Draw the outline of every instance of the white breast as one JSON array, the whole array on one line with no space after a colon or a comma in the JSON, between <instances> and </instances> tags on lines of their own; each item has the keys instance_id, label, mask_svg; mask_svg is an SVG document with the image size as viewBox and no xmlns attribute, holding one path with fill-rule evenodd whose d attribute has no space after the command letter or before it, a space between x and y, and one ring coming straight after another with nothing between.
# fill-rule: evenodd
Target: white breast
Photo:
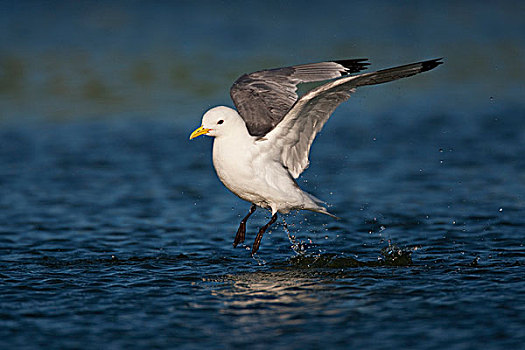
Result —
<instances>
[{"instance_id":1,"label":"white breast","mask_svg":"<svg viewBox=\"0 0 525 350\"><path fill-rule=\"evenodd\" d=\"M216 171L219 178L227 188L241 198L248 201L259 203L261 199L257 192L259 191L259 183L257 173L254 167L254 158L255 158L253 142L249 139L221 137L214 140L213 151L213 163Z\"/></svg>"}]
</instances>

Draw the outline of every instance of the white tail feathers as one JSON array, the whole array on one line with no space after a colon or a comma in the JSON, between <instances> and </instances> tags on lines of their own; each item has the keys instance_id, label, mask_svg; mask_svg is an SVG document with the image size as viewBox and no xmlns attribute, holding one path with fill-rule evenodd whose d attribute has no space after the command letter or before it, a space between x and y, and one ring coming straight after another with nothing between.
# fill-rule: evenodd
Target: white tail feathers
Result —
<instances>
[{"instance_id":1,"label":"white tail feathers","mask_svg":"<svg viewBox=\"0 0 525 350\"><path fill-rule=\"evenodd\" d=\"M328 204L324 201L323 201L309 193L305 192L314 203L318 205L312 208L304 208L304 209L316 212L327 215L338 220L341 219L335 215L331 213L323 206L321 205L325 205Z\"/></svg>"}]
</instances>

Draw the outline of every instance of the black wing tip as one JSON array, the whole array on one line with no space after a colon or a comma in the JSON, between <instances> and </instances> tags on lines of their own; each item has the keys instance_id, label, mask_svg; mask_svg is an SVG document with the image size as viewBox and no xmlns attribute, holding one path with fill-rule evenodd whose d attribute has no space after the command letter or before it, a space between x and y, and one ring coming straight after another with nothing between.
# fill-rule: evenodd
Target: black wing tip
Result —
<instances>
[{"instance_id":1,"label":"black wing tip","mask_svg":"<svg viewBox=\"0 0 525 350\"><path fill-rule=\"evenodd\" d=\"M370 64L367 58L361 58L357 59L352 59L338 60L332 61L339 64L346 68L346 72L342 74L345 75L352 73L356 73L361 71L367 68Z\"/></svg>"},{"instance_id":2,"label":"black wing tip","mask_svg":"<svg viewBox=\"0 0 525 350\"><path fill-rule=\"evenodd\" d=\"M443 64L442 59L443 61L443 57L439 58L426 61L421 62L421 72L425 72L431 70L440 65Z\"/></svg>"}]
</instances>

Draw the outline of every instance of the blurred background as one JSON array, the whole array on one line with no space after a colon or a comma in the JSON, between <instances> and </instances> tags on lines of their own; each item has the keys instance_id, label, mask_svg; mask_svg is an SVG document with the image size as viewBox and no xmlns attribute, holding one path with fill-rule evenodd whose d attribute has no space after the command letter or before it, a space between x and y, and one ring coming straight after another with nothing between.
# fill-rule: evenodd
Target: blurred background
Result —
<instances>
[{"instance_id":1,"label":"blurred background","mask_svg":"<svg viewBox=\"0 0 525 350\"><path fill-rule=\"evenodd\" d=\"M451 113L493 112L523 104L525 73L525 3L517 1L395 1L104 1L0 1L0 118L1 122L58 121L116 118L167 118L174 121L192 120L197 125L203 111L216 104L230 104L229 88L234 80L243 73L261 69L323 60L362 57L370 58L372 70L443 56L446 63L426 78L411 79L356 95L355 102L342 107L353 111L384 112L392 108ZM418 100L418 93L427 98Z\"/></svg>"}]
</instances>

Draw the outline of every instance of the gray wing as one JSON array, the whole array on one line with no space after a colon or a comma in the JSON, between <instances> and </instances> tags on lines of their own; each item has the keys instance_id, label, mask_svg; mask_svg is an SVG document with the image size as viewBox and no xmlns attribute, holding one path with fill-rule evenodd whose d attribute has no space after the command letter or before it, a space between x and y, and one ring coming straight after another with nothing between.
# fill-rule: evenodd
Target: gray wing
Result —
<instances>
[{"instance_id":1,"label":"gray wing","mask_svg":"<svg viewBox=\"0 0 525 350\"><path fill-rule=\"evenodd\" d=\"M253 136L263 136L274 128L284 117L298 99L297 90L297 85L301 83L324 81L340 77L363 70L368 64L364 58L348 60L314 63L260 71L241 76L232 86L230 92L231 97L239 113L245 122L249 133Z\"/></svg>"},{"instance_id":2,"label":"gray wing","mask_svg":"<svg viewBox=\"0 0 525 350\"><path fill-rule=\"evenodd\" d=\"M308 167L309 162L308 157L310 148L316 136L338 105L347 100L357 87L361 86L379 84L407 77L430 70L441 64L440 59L426 61L373 72L337 79L312 90L303 96L286 115L282 121L270 132L266 135L268 151L277 152L283 164L295 179Z\"/></svg>"}]
</instances>

